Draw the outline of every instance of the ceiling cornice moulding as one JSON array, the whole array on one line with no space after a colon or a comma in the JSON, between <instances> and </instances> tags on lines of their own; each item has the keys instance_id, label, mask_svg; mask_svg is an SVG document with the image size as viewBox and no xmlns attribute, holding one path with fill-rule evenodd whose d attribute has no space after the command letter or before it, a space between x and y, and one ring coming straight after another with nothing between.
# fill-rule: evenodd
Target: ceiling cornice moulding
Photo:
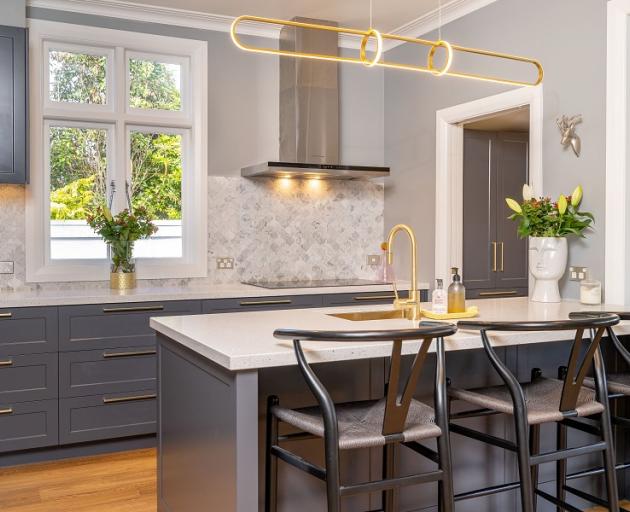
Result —
<instances>
[{"instance_id":1,"label":"ceiling cornice moulding","mask_svg":"<svg viewBox=\"0 0 630 512\"><path fill-rule=\"evenodd\" d=\"M77 13L123 19L141 22L163 24L205 30L228 32L234 17L160 6L155 6L120 0L26 0L29 7L68 11ZM438 27L440 17L437 8L389 32L409 37L418 37ZM498 0L452 0L442 5L442 23L446 24L488 5ZM279 29L272 28L267 24L247 22L238 29L241 34L271 38L278 38ZM340 46L347 48L359 48L359 38L340 35ZM397 42L384 47L388 50L403 43Z\"/></svg>"}]
</instances>

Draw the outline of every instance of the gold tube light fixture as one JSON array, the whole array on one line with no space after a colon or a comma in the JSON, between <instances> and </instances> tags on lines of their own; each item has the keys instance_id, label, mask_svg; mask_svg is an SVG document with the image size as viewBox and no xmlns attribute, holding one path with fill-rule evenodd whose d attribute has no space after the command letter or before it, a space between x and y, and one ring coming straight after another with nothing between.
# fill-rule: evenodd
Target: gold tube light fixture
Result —
<instances>
[{"instance_id":1,"label":"gold tube light fixture","mask_svg":"<svg viewBox=\"0 0 630 512\"><path fill-rule=\"evenodd\" d=\"M436 41L407 37L399 35L382 33L373 28L363 30L296 21L285 20L247 15L236 17L232 24L230 34L233 42L240 50L289 57L331 61L345 63L359 64L369 67L377 66L432 74L436 76L449 76L515 86L535 86L542 83L544 75L542 64L536 59L487 50L466 47L453 44L441 39ZM361 38L358 57L287 50L267 47L253 46L243 42L238 35L238 26L244 22L251 22L288 27L335 32L340 35L347 35ZM534 80L526 81L485 74L460 71L452 69L454 59L457 54L470 54L532 65L538 74ZM428 49L426 65L411 64L394 62L383 59L384 41L396 41L418 45ZM444 53L444 64L439 67L435 64L437 52ZM370 57L368 50L368 45L372 39L375 43L375 49Z\"/></svg>"}]
</instances>

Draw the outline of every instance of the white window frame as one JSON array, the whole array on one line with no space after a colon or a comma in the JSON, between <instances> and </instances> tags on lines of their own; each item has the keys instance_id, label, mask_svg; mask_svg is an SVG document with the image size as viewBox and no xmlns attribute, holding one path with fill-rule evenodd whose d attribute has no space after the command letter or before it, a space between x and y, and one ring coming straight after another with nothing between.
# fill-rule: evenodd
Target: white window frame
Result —
<instances>
[{"instance_id":1,"label":"white window frame","mask_svg":"<svg viewBox=\"0 0 630 512\"><path fill-rule=\"evenodd\" d=\"M130 178L129 132L135 130L182 134L182 164L185 170L182 176L182 258L137 258L137 277L144 279L206 277L207 270L207 42L39 20L29 20L30 115L31 179L26 191L26 277L29 282L79 281L106 280L110 274L107 260L50 260L49 170L48 125L109 127L108 148L108 174ZM78 51L83 48L100 55L102 51L112 56L108 60L108 102L106 106L69 104L49 101L48 50ZM127 76L129 56L137 56L182 65L182 111L129 109ZM124 183L118 182L113 207L116 211L125 207Z\"/></svg>"}]
</instances>

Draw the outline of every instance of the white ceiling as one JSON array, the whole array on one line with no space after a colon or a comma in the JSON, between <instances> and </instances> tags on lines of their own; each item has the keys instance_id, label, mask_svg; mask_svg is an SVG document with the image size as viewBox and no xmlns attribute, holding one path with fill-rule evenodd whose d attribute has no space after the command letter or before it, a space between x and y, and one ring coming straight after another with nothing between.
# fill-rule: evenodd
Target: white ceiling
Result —
<instances>
[{"instance_id":1,"label":"white ceiling","mask_svg":"<svg viewBox=\"0 0 630 512\"><path fill-rule=\"evenodd\" d=\"M481 131L509 131L524 132L529 131L529 123L530 111L529 106L505 112L479 119L464 125L466 129Z\"/></svg>"},{"instance_id":2,"label":"white ceiling","mask_svg":"<svg viewBox=\"0 0 630 512\"><path fill-rule=\"evenodd\" d=\"M362 28L368 26L370 0L132 0L136 3L222 15L235 16L245 14L286 19L298 16L336 21L342 26ZM438 7L438 0L373 0L374 26L382 31L390 31L434 10ZM449 0L442 0L442 5L447 4Z\"/></svg>"}]
</instances>

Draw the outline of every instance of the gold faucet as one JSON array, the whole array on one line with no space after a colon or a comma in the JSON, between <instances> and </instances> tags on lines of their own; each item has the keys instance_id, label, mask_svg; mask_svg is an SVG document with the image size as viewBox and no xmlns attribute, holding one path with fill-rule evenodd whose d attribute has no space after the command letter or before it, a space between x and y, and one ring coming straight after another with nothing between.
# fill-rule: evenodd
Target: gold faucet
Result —
<instances>
[{"instance_id":1,"label":"gold faucet","mask_svg":"<svg viewBox=\"0 0 630 512\"><path fill-rule=\"evenodd\" d=\"M402 224L397 224L391 230L388 237L387 246L387 263L393 265L393 254L392 250L393 242L397 234L402 231L406 232L410 240L411 246L411 285L408 298L406 299L399 297L395 282L393 283L395 295L393 306L396 309L404 310L406 318L415 320L420 318L420 300L417 285L417 245L415 236L412 229L408 225Z\"/></svg>"}]
</instances>

